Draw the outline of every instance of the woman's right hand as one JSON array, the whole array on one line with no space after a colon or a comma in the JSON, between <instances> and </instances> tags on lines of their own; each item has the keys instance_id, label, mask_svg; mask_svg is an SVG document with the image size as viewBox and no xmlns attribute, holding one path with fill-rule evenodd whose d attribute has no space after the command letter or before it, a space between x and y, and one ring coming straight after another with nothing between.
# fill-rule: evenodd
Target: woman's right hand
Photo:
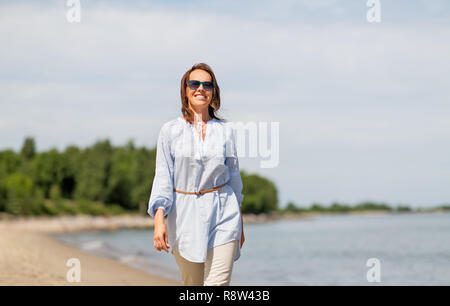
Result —
<instances>
[{"instance_id":1,"label":"woman's right hand","mask_svg":"<svg viewBox=\"0 0 450 306\"><path fill-rule=\"evenodd\" d=\"M168 243L167 232L164 217L164 210L162 209L157 209L154 220L154 246L158 251L165 250L168 254L168 249L170 248Z\"/></svg>"}]
</instances>

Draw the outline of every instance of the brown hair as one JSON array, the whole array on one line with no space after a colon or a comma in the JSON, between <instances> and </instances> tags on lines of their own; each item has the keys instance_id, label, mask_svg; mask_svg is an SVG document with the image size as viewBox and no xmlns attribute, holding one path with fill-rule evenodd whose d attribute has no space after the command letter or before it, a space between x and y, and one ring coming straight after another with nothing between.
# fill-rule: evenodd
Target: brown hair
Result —
<instances>
[{"instance_id":1,"label":"brown hair","mask_svg":"<svg viewBox=\"0 0 450 306\"><path fill-rule=\"evenodd\" d=\"M201 69L209 73L214 83L214 87L212 95L212 99L208 107L208 113L210 117L219 120L223 120L215 114L220 108L220 90L213 71L210 66L204 63L197 63L191 67L188 71L186 71L181 80L181 102L182 106L181 110L183 115L183 118L192 124L194 120L194 115L193 111L189 107L189 103L188 98L186 92L187 83L189 76L191 72L197 69Z\"/></svg>"}]
</instances>

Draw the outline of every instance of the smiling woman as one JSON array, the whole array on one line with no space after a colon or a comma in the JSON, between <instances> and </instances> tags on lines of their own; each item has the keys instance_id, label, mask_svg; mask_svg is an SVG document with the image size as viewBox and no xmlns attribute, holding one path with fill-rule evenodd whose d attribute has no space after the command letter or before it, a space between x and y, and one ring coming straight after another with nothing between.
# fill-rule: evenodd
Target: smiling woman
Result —
<instances>
[{"instance_id":1,"label":"smiling woman","mask_svg":"<svg viewBox=\"0 0 450 306\"><path fill-rule=\"evenodd\" d=\"M181 90L182 112L184 119L190 123L193 124L196 119L201 120L202 119L206 121L212 118L215 118L221 120L215 113L220 109L220 89L214 74L209 65L202 63L195 65L185 73L181 80ZM199 114L202 118L197 118Z\"/></svg>"},{"instance_id":2,"label":"smiling woman","mask_svg":"<svg viewBox=\"0 0 450 306\"><path fill-rule=\"evenodd\" d=\"M243 229L242 215L240 209L243 197L242 192L242 180L240 174L233 127L217 117L215 113L220 107L220 91L212 69L204 63L196 64L183 75L181 82L182 116L165 123L159 133L156 158L156 169L149 202L148 213L155 218L154 247L159 251L163 250L167 252L170 247L178 265L185 285L229 285L234 261L240 257L240 250L245 239ZM165 222L164 216L167 216L167 229Z\"/></svg>"}]
</instances>

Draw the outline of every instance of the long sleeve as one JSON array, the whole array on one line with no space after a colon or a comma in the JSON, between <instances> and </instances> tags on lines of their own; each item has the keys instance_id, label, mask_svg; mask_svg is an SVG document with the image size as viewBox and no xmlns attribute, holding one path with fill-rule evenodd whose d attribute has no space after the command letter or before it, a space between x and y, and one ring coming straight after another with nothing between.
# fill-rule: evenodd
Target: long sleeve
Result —
<instances>
[{"instance_id":1,"label":"long sleeve","mask_svg":"<svg viewBox=\"0 0 450 306\"><path fill-rule=\"evenodd\" d=\"M164 209L164 215L166 216L169 212L173 202L173 187L174 161L170 151L169 139L164 126L163 126L160 131L158 138L156 154L156 163L155 174L151 190L148 208L148 214L153 217L157 209L160 208Z\"/></svg>"},{"instance_id":2,"label":"long sleeve","mask_svg":"<svg viewBox=\"0 0 450 306\"><path fill-rule=\"evenodd\" d=\"M238 155L237 157L236 139L234 130L233 129L232 138L232 156L227 156L225 162L228 167L230 177L229 184L232 188L236 196L238 201L239 207L241 207L244 196L242 193L243 186L242 179L240 173Z\"/></svg>"}]
</instances>

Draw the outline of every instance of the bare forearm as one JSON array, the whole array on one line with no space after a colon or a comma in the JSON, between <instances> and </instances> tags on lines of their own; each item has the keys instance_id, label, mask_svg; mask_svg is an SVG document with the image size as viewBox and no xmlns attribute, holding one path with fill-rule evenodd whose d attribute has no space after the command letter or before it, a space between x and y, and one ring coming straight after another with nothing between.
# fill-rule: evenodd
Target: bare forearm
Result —
<instances>
[{"instance_id":1,"label":"bare forearm","mask_svg":"<svg viewBox=\"0 0 450 306\"><path fill-rule=\"evenodd\" d=\"M154 230L154 246L158 251L165 250L167 253L170 246L168 244L167 230L166 229L164 217L164 210L162 209L158 209L155 213Z\"/></svg>"},{"instance_id":2,"label":"bare forearm","mask_svg":"<svg viewBox=\"0 0 450 306\"><path fill-rule=\"evenodd\" d=\"M155 227L157 226L164 225L165 221L164 220L164 210L162 209L157 209L155 213L154 222Z\"/></svg>"}]
</instances>

